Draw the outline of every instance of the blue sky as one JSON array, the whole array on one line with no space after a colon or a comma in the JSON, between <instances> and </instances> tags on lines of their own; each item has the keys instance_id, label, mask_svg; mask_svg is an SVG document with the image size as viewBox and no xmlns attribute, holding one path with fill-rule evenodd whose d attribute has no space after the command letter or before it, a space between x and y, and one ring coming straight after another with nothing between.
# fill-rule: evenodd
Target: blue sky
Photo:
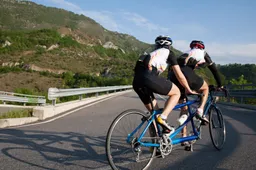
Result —
<instances>
[{"instance_id":1,"label":"blue sky","mask_svg":"<svg viewBox=\"0 0 256 170\"><path fill-rule=\"evenodd\" d=\"M150 43L154 43L154 40L157 35L167 35L171 36L174 42L173 46L182 51L187 51L191 40L196 39L203 40L206 46L206 49L214 61L219 64L238 63L251 63L256 64L256 24L255 20L256 14L256 1L252 0L216 0L212 1L200 0L164 0L160 1L144 0L129 0L125 1L119 0L31 0L34 2L45 5L64 9L90 17L107 29L129 34L144 42Z\"/></svg>"}]
</instances>

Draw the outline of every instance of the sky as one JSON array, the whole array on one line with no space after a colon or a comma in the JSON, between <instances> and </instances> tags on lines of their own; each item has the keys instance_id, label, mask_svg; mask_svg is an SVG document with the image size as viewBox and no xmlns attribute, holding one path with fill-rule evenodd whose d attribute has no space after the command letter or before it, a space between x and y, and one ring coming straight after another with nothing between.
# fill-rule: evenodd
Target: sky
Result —
<instances>
[{"instance_id":1,"label":"sky","mask_svg":"<svg viewBox=\"0 0 256 170\"><path fill-rule=\"evenodd\" d=\"M75 13L84 15L93 19L107 29L113 31L129 34L135 37L139 40L148 43L153 44L157 35L167 35L171 37L173 41L173 47L183 52L189 50L189 43L193 40L201 40L205 43L206 49L214 62L218 64L240 63L243 64L256 64L256 9L256 0L216 0L212 1L208 0L164 0L160 1L152 0L67 0L30 0L36 3L51 7L62 8Z\"/></svg>"}]
</instances>

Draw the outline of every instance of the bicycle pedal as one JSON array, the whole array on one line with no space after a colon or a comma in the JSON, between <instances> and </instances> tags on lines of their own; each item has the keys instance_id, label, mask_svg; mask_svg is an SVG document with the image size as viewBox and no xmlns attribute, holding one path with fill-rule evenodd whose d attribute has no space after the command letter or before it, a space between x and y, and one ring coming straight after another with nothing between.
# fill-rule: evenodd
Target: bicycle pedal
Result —
<instances>
[{"instance_id":1,"label":"bicycle pedal","mask_svg":"<svg viewBox=\"0 0 256 170\"><path fill-rule=\"evenodd\" d=\"M184 150L186 151L190 151L190 146L185 146Z\"/></svg>"},{"instance_id":2,"label":"bicycle pedal","mask_svg":"<svg viewBox=\"0 0 256 170\"><path fill-rule=\"evenodd\" d=\"M187 146L186 145L184 149L185 151L189 151L193 152L193 145L188 145Z\"/></svg>"}]
</instances>

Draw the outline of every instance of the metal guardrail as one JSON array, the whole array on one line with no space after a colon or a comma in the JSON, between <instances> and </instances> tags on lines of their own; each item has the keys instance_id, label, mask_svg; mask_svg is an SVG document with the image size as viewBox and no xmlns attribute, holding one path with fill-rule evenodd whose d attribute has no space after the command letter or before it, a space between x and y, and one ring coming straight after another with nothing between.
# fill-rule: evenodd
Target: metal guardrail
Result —
<instances>
[{"instance_id":1,"label":"metal guardrail","mask_svg":"<svg viewBox=\"0 0 256 170\"><path fill-rule=\"evenodd\" d=\"M237 97L252 98L256 98L256 90L230 90L229 92L231 97Z\"/></svg>"},{"instance_id":2,"label":"metal guardrail","mask_svg":"<svg viewBox=\"0 0 256 170\"><path fill-rule=\"evenodd\" d=\"M79 97L80 101L82 99L82 95L95 93L97 97L100 92L106 92L108 93L112 91L132 89L132 85L127 85L125 86L111 86L99 87L79 88L67 89L49 88L48 93L48 100L52 100L52 104L55 105L56 103L57 98L65 97L70 96L74 96L79 95ZM27 102L28 103L41 104L46 104L46 100L44 96L28 95L16 93L0 91L0 99L5 105L7 101L12 102L17 102L24 103L25 106ZM229 91L229 97L233 97L240 98L242 104L244 98L255 98L256 100L256 85L252 84L248 84L250 85L240 85L228 86L227 88ZM218 96L224 96L223 92L217 92L213 95ZM253 89L251 90L245 90L244 87L250 87ZM243 89L241 90L232 90L235 88Z\"/></svg>"},{"instance_id":3,"label":"metal guardrail","mask_svg":"<svg viewBox=\"0 0 256 170\"><path fill-rule=\"evenodd\" d=\"M227 89L231 89L229 90L234 89L236 89L239 90L237 89L241 90L248 89L248 88L256 90L256 84L244 84L242 85L229 85L228 84Z\"/></svg>"},{"instance_id":4,"label":"metal guardrail","mask_svg":"<svg viewBox=\"0 0 256 170\"><path fill-rule=\"evenodd\" d=\"M244 85L233 85L227 86L227 89L229 93L228 102L230 102L232 97L233 98L240 99L240 103L244 103L244 98L249 98L256 99L256 84L246 84ZM214 96L224 96L224 93L222 92L215 92ZM247 89L250 88L250 90Z\"/></svg>"},{"instance_id":5,"label":"metal guardrail","mask_svg":"<svg viewBox=\"0 0 256 170\"><path fill-rule=\"evenodd\" d=\"M256 90L229 90L229 97L236 97L251 98L256 98ZM214 95L217 96L224 96L224 93L222 92L215 92Z\"/></svg>"},{"instance_id":6,"label":"metal guardrail","mask_svg":"<svg viewBox=\"0 0 256 170\"><path fill-rule=\"evenodd\" d=\"M41 104L39 105L47 103L46 102L45 96L28 95L16 93L0 91L0 100L3 101L4 104L6 104L6 102L16 102L22 103L25 105L27 104L25 103Z\"/></svg>"},{"instance_id":7,"label":"metal guardrail","mask_svg":"<svg viewBox=\"0 0 256 170\"><path fill-rule=\"evenodd\" d=\"M105 92L110 93L108 92L112 91L116 92L118 90L124 90L131 89L132 87L131 85L128 85L124 86L112 86L98 87L82 88L64 89L53 88L49 88L48 93L48 99L51 100L52 100L52 104L55 105L56 103L57 98L71 96L79 95L79 99L81 100L82 99L82 95L87 94L96 93L96 95L97 97L100 92Z\"/></svg>"}]
</instances>

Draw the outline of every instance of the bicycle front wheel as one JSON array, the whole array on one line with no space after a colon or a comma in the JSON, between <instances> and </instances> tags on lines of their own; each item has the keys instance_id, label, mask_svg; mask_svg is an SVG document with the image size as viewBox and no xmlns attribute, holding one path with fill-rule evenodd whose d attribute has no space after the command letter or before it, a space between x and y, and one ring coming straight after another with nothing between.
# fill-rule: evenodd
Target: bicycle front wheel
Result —
<instances>
[{"instance_id":1,"label":"bicycle front wheel","mask_svg":"<svg viewBox=\"0 0 256 170\"><path fill-rule=\"evenodd\" d=\"M216 106L212 106L209 111L209 129L212 142L214 146L217 150L221 150L223 148L226 138L226 131L224 119L220 109L219 110Z\"/></svg>"},{"instance_id":2,"label":"bicycle front wheel","mask_svg":"<svg viewBox=\"0 0 256 170\"><path fill-rule=\"evenodd\" d=\"M123 112L118 116L115 119L112 123L109 129L107 134L106 145L106 153L108 161L113 170L122 169L146 169L151 163L156 152L156 147L146 147L141 145L137 141L139 137L145 128L148 123L146 119L147 115L143 112L139 110L131 109L133 110L128 110ZM156 133L153 123L152 123L141 140L142 142L155 143L157 138L155 137Z\"/></svg>"}]
</instances>

